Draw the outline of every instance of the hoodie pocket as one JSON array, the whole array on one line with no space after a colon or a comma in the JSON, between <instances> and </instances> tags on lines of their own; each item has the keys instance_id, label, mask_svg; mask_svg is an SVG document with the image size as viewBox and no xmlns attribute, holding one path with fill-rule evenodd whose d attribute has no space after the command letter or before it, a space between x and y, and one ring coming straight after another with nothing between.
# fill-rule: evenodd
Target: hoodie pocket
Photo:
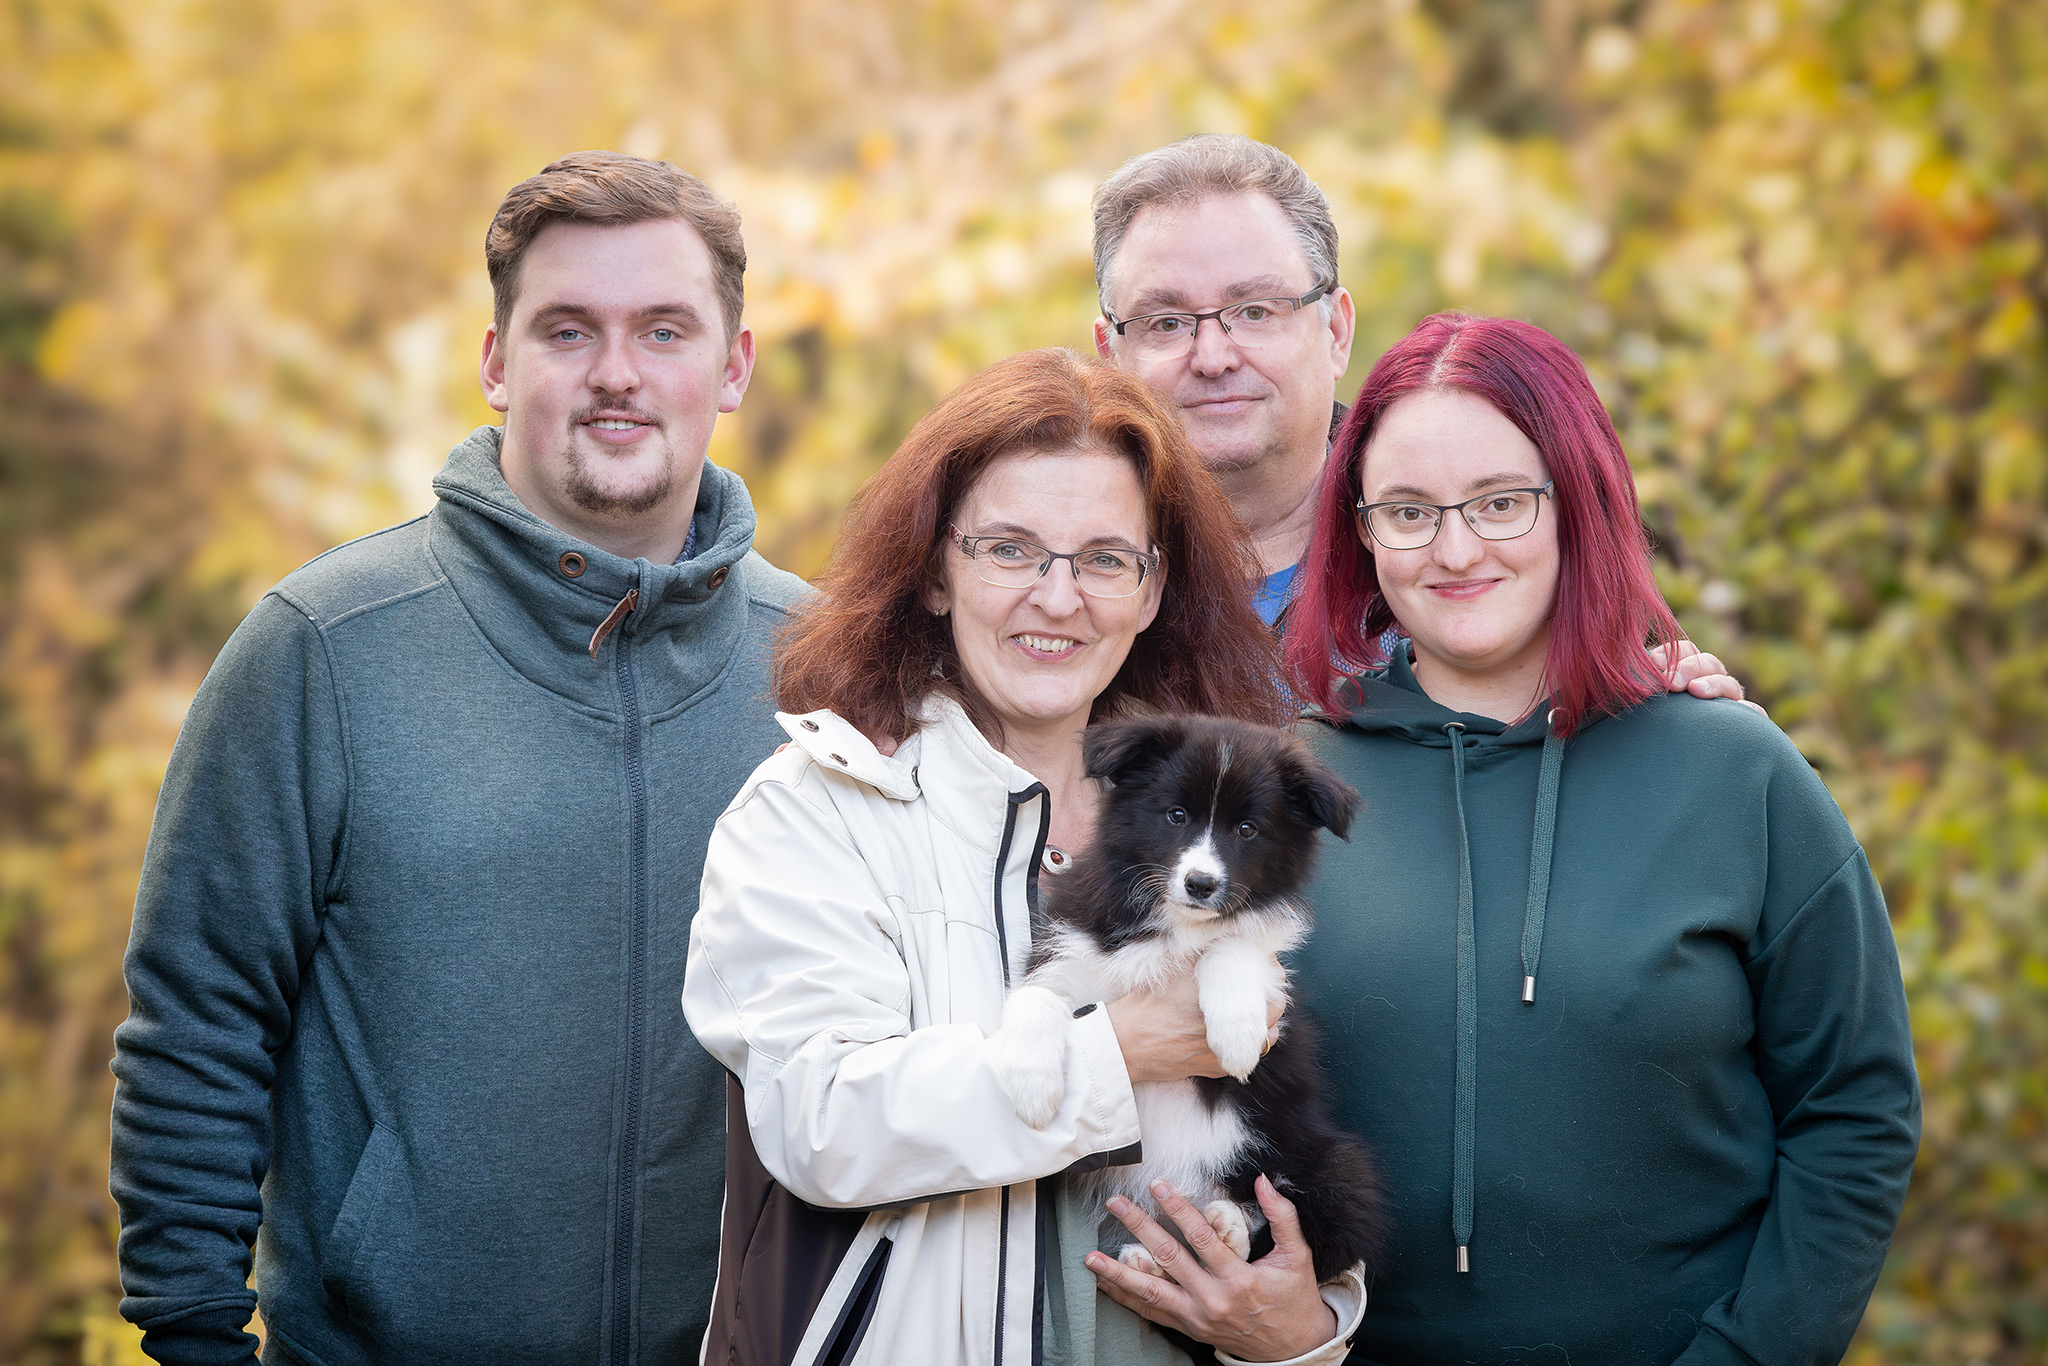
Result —
<instances>
[{"instance_id":1,"label":"hoodie pocket","mask_svg":"<svg viewBox=\"0 0 2048 1366\"><path fill-rule=\"evenodd\" d=\"M374 1123L328 1236L321 1263L323 1285L330 1297L344 1308L348 1307L350 1286L357 1283L357 1270L367 1242L366 1235L375 1225L380 1214L389 1206L394 1188L403 1178L403 1160L398 1140L392 1131Z\"/></svg>"},{"instance_id":2,"label":"hoodie pocket","mask_svg":"<svg viewBox=\"0 0 2048 1366\"><path fill-rule=\"evenodd\" d=\"M817 1366L845 1366L853 1360L871 1324L894 1241L885 1237L877 1242L863 1265L847 1300L843 1303L823 1350L817 1359Z\"/></svg>"}]
</instances>

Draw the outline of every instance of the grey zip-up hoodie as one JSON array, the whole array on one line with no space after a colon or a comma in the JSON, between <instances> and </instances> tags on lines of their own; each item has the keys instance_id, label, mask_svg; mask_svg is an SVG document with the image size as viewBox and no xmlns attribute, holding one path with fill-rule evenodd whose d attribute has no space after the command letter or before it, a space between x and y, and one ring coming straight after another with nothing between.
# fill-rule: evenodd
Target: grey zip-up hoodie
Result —
<instances>
[{"instance_id":1,"label":"grey zip-up hoodie","mask_svg":"<svg viewBox=\"0 0 2048 1366\"><path fill-rule=\"evenodd\" d=\"M325 1363L694 1362L716 1269L723 1149L723 1074L690 1035L677 1003L706 842L714 820L754 766L781 741L767 696L770 632L804 587L750 552L756 518L740 478L707 463L695 517L696 557L675 566L620 559L553 529L519 505L498 469L499 429L482 427L455 449L436 482L431 514L326 553L273 588L235 632L200 689L173 754L145 862L126 967L132 1012L116 1034L112 1188L122 1213L123 1310L165 1362L248 1362L251 1250L269 1338L265 1359Z\"/></svg>"}]
</instances>

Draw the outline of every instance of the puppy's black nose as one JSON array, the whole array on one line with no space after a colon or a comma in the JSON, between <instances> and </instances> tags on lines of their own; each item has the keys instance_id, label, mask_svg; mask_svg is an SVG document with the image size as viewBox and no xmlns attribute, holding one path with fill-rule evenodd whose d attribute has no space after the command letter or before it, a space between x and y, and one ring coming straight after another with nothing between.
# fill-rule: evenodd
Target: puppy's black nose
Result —
<instances>
[{"instance_id":1,"label":"puppy's black nose","mask_svg":"<svg viewBox=\"0 0 2048 1366\"><path fill-rule=\"evenodd\" d=\"M1195 900L1205 900L1214 894L1219 884L1217 876L1203 871L1191 871L1184 876L1184 886L1188 895Z\"/></svg>"}]
</instances>

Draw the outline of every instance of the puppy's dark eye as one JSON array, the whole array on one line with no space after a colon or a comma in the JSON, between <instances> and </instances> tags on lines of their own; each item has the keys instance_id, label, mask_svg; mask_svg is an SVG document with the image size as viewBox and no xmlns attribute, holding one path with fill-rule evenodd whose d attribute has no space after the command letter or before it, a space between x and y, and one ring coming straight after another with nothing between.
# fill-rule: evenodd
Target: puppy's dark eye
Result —
<instances>
[{"instance_id":1,"label":"puppy's dark eye","mask_svg":"<svg viewBox=\"0 0 2048 1366\"><path fill-rule=\"evenodd\" d=\"M1170 825L1179 826L1184 825L1188 819L1188 814L1183 808L1173 807L1166 812L1166 819Z\"/></svg>"},{"instance_id":2,"label":"puppy's dark eye","mask_svg":"<svg viewBox=\"0 0 2048 1366\"><path fill-rule=\"evenodd\" d=\"M1258 833L1257 827L1251 821L1241 822L1237 829L1237 833L1240 838L1247 839L1253 839Z\"/></svg>"}]
</instances>

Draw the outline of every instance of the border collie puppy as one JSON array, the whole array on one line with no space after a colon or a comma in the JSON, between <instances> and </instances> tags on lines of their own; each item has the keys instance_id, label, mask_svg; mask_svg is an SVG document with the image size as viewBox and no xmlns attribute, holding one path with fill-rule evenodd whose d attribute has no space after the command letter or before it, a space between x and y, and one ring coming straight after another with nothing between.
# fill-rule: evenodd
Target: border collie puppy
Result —
<instances>
[{"instance_id":1,"label":"border collie puppy","mask_svg":"<svg viewBox=\"0 0 2048 1366\"><path fill-rule=\"evenodd\" d=\"M995 1043L999 1075L1021 1119L1040 1128L1056 1114L1064 1087L1067 1036L1074 1008L1194 973L1211 1049L1230 1076L1135 1084L1144 1153L1140 1163L1088 1174L1099 1203L1118 1193L1156 1211L1149 1183L1165 1177L1199 1209L1227 1244L1245 1257L1264 1222L1252 1186L1261 1171L1296 1202L1318 1280L1327 1280L1371 1253L1380 1216L1376 1178L1362 1145L1332 1125L1320 1094L1314 1028L1294 1010L1284 1016L1280 1038L1266 1054L1268 1002L1285 997L1285 981L1272 956L1297 946L1310 927L1311 910L1302 899L1321 828L1346 836L1360 798L1298 741L1271 729L1216 718L1150 717L1093 726L1083 739L1087 773L1110 782L1094 844L1051 892L1046 921L1036 928L1028 977L1009 998ZM1136 1243L1123 1249L1123 1259L1144 1266L1150 1258Z\"/></svg>"}]
</instances>

